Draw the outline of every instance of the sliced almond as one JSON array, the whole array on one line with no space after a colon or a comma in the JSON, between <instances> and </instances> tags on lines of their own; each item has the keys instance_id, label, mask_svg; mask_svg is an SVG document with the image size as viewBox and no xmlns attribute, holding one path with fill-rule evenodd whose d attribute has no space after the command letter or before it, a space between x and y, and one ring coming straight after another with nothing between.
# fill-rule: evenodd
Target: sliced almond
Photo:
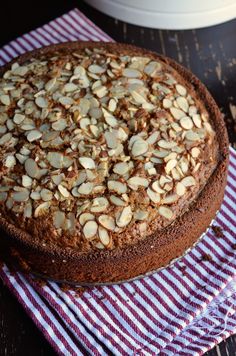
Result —
<instances>
[{"instance_id":1,"label":"sliced almond","mask_svg":"<svg viewBox=\"0 0 236 356\"><path fill-rule=\"evenodd\" d=\"M36 130L32 130L31 132L30 130L28 134L27 132L27 140L30 142L32 142L41 138L42 137L42 133L40 131Z\"/></svg>"},{"instance_id":2,"label":"sliced almond","mask_svg":"<svg viewBox=\"0 0 236 356\"><path fill-rule=\"evenodd\" d=\"M127 181L127 182L129 186L130 187L134 190L137 190L139 186L146 187L148 187L149 182L148 179L142 177L136 176L134 176L130 178Z\"/></svg>"},{"instance_id":3,"label":"sliced almond","mask_svg":"<svg viewBox=\"0 0 236 356\"><path fill-rule=\"evenodd\" d=\"M151 201L155 203L156 204L160 202L160 194L156 192L155 193L152 189L148 188L147 190L147 194Z\"/></svg>"},{"instance_id":4,"label":"sliced almond","mask_svg":"<svg viewBox=\"0 0 236 356\"><path fill-rule=\"evenodd\" d=\"M84 195L88 195L92 192L94 185L93 183L89 182L85 183L83 183L79 186L78 191L79 194Z\"/></svg>"},{"instance_id":5,"label":"sliced almond","mask_svg":"<svg viewBox=\"0 0 236 356\"><path fill-rule=\"evenodd\" d=\"M183 196L185 194L186 190L186 188L184 184L180 182L179 181L176 185L176 192L178 196Z\"/></svg>"},{"instance_id":6,"label":"sliced almond","mask_svg":"<svg viewBox=\"0 0 236 356\"><path fill-rule=\"evenodd\" d=\"M200 150L198 147L193 147L191 150L191 154L193 158L197 158L200 154L201 151Z\"/></svg>"},{"instance_id":7,"label":"sliced almond","mask_svg":"<svg viewBox=\"0 0 236 356\"><path fill-rule=\"evenodd\" d=\"M87 221L95 220L95 216L93 214L89 213L84 213L80 215L79 218L79 222L82 227Z\"/></svg>"},{"instance_id":8,"label":"sliced almond","mask_svg":"<svg viewBox=\"0 0 236 356\"><path fill-rule=\"evenodd\" d=\"M179 95L184 96L188 95L187 94L187 92L186 88L179 84L175 84L177 85L175 86L177 91Z\"/></svg>"},{"instance_id":9,"label":"sliced almond","mask_svg":"<svg viewBox=\"0 0 236 356\"><path fill-rule=\"evenodd\" d=\"M134 219L137 220L141 220L139 221L145 220L147 219L149 214L148 211L146 211L138 209L138 211L137 209L134 213Z\"/></svg>"},{"instance_id":10,"label":"sliced almond","mask_svg":"<svg viewBox=\"0 0 236 356\"><path fill-rule=\"evenodd\" d=\"M146 141L148 144L154 144L158 139L160 135L161 134L157 131L154 132L150 135Z\"/></svg>"},{"instance_id":11,"label":"sliced almond","mask_svg":"<svg viewBox=\"0 0 236 356\"><path fill-rule=\"evenodd\" d=\"M122 162L115 164L115 165L113 169L114 173L121 175L125 175L129 170L129 166L128 163L124 162Z\"/></svg>"},{"instance_id":12,"label":"sliced almond","mask_svg":"<svg viewBox=\"0 0 236 356\"><path fill-rule=\"evenodd\" d=\"M179 120L186 115L185 112L180 109L173 107L171 107L170 110L171 113L175 119Z\"/></svg>"},{"instance_id":13,"label":"sliced almond","mask_svg":"<svg viewBox=\"0 0 236 356\"><path fill-rule=\"evenodd\" d=\"M49 203L51 202L43 202L45 203L41 203L35 210L34 213L34 217L36 217L36 218L45 214L46 214L51 204Z\"/></svg>"},{"instance_id":14,"label":"sliced almond","mask_svg":"<svg viewBox=\"0 0 236 356\"><path fill-rule=\"evenodd\" d=\"M108 230L113 231L115 228L115 222L114 218L108 215L107 215L103 214L105 215L100 215L98 219L99 223L105 228Z\"/></svg>"},{"instance_id":15,"label":"sliced almond","mask_svg":"<svg viewBox=\"0 0 236 356\"><path fill-rule=\"evenodd\" d=\"M29 198L29 191L25 189L26 190L23 190L18 192L14 192L12 195L13 200L17 202L23 202L28 200Z\"/></svg>"},{"instance_id":16,"label":"sliced almond","mask_svg":"<svg viewBox=\"0 0 236 356\"><path fill-rule=\"evenodd\" d=\"M165 218L169 220L172 219L173 215L173 213L171 209L165 206L160 206L158 209L159 214Z\"/></svg>"},{"instance_id":17,"label":"sliced almond","mask_svg":"<svg viewBox=\"0 0 236 356\"><path fill-rule=\"evenodd\" d=\"M131 208L131 206L128 206L124 208L118 216L116 220L116 223L118 227L124 227L128 225L131 222L133 214Z\"/></svg>"},{"instance_id":18,"label":"sliced almond","mask_svg":"<svg viewBox=\"0 0 236 356\"><path fill-rule=\"evenodd\" d=\"M171 108L172 106L172 101L168 99L164 99L162 103L164 108Z\"/></svg>"},{"instance_id":19,"label":"sliced almond","mask_svg":"<svg viewBox=\"0 0 236 356\"><path fill-rule=\"evenodd\" d=\"M130 78L137 78L141 77L141 72L135 69L127 68L126 67L123 71L123 76Z\"/></svg>"},{"instance_id":20,"label":"sliced almond","mask_svg":"<svg viewBox=\"0 0 236 356\"><path fill-rule=\"evenodd\" d=\"M172 159L168 161L165 167L165 171L168 175L170 173L172 169L176 167L177 163L178 163L176 159Z\"/></svg>"},{"instance_id":21,"label":"sliced almond","mask_svg":"<svg viewBox=\"0 0 236 356\"><path fill-rule=\"evenodd\" d=\"M161 200L161 204L172 204L176 202L179 198L177 194L170 194L166 196Z\"/></svg>"},{"instance_id":22,"label":"sliced almond","mask_svg":"<svg viewBox=\"0 0 236 356\"><path fill-rule=\"evenodd\" d=\"M13 122L17 124L17 125L21 124L24 120L25 119L25 115L17 113L16 113L13 118Z\"/></svg>"},{"instance_id":23,"label":"sliced almond","mask_svg":"<svg viewBox=\"0 0 236 356\"><path fill-rule=\"evenodd\" d=\"M199 141L200 137L199 136L197 133L191 130L190 130L186 132L186 136L185 136L187 140L192 141Z\"/></svg>"},{"instance_id":24,"label":"sliced almond","mask_svg":"<svg viewBox=\"0 0 236 356\"><path fill-rule=\"evenodd\" d=\"M158 141L159 148L160 147L166 149L170 149L175 147L176 145L177 147L177 143L173 141L167 141L162 139Z\"/></svg>"},{"instance_id":25,"label":"sliced almond","mask_svg":"<svg viewBox=\"0 0 236 356\"><path fill-rule=\"evenodd\" d=\"M83 232L86 239L90 239L94 237L97 233L98 228L98 224L94 221L89 221L87 222L86 222L83 228Z\"/></svg>"},{"instance_id":26,"label":"sliced almond","mask_svg":"<svg viewBox=\"0 0 236 356\"><path fill-rule=\"evenodd\" d=\"M104 197L98 197L94 199L93 198L91 209L90 207L90 211L95 213L96 212L103 212L108 208L109 204L108 200Z\"/></svg>"},{"instance_id":27,"label":"sliced almond","mask_svg":"<svg viewBox=\"0 0 236 356\"><path fill-rule=\"evenodd\" d=\"M110 196L109 198L112 203L113 204L117 206L125 206L126 204L123 200L118 197L114 195L110 195Z\"/></svg>"},{"instance_id":28,"label":"sliced almond","mask_svg":"<svg viewBox=\"0 0 236 356\"><path fill-rule=\"evenodd\" d=\"M82 166L86 169L95 169L96 167L95 163L93 159L89 157L79 157L79 161Z\"/></svg>"},{"instance_id":29,"label":"sliced almond","mask_svg":"<svg viewBox=\"0 0 236 356\"><path fill-rule=\"evenodd\" d=\"M58 186L58 190L59 190L63 197L68 198L70 195L70 193L63 185L59 184Z\"/></svg>"},{"instance_id":30,"label":"sliced almond","mask_svg":"<svg viewBox=\"0 0 236 356\"><path fill-rule=\"evenodd\" d=\"M202 126L201 116L198 114L193 114L192 117L192 119L194 123L197 128L201 128Z\"/></svg>"},{"instance_id":31,"label":"sliced almond","mask_svg":"<svg viewBox=\"0 0 236 356\"><path fill-rule=\"evenodd\" d=\"M165 189L164 191L160 186L159 181L154 181L152 184L152 188L156 193L163 194L165 193Z\"/></svg>"},{"instance_id":32,"label":"sliced almond","mask_svg":"<svg viewBox=\"0 0 236 356\"><path fill-rule=\"evenodd\" d=\"M115 193L121 194L126 193L127 189L127 188L126 184L122 183L118 181L113 180L109 180L107 185L109 190L112 191L117 192Z\"/></svg>"},{"instance_id":33,"label":"sliced almond","mask_svg":"<svg viewBox=\"0 0 236 356\"><path fill-rule=\"evenodd\" d=\"M133 157L135 157L145 154L148 150L148 143L145 141L141 139L137 139L139 140L136 140L132 146L132 148L131 152Z\"/></svg>"},{"instance_id":34,"label":"sliced almond","mask_svg":"<svg viewBox=\"0 0 236 356\"><path fill-rule=\"evenodd\" d=\"M39 174L39 168L37 164L33 159L29 158L25 161L24 165L27 175L32 178L37 178Z\"/></svg>"},{"instance_id":35,"label":"sliced almond","mask_svg":"<svg viewBox=\"0 0 236 356\"><path fill-rule=\"evenodd\" d=\"M108 246L110 242L110 238L109 234L106 229L102 228L104 227L99 226L98 231L99 238L102 244L106 246Z\"/></svg>"},{"instance_id":36,"label":"sliced almond","mask_svg":"<svg viewBox=\"0 0 236 356\"><path fill-rule=\"evenodd\" d=\"M192 186L196 185L196 181L194 177L192 176L188 176L186 177L181 180L181 183L186 187Z\"/></svg>"},{"instance_id":37,"label":"sliced almond","mask_svg":"<svg viewBox=\"0 0 236 356\"><path fill-rule=\"evenodd\" d=\"M189 130L193 128L193 123L191 119L189 118L191 117L186 116L180 119L180 124L184 129Z\"/></svg>"},{"instance_id":38,"label":"sliced almond","mask_svg":"<svg viewBox=\"0 0 236 356\"><path fill-rule=\"evenodd\" d=\"M186 98L182 96L180 96L176 99L177 105L178 103L179 108L185 112L188 112L189 106L188 102Z\"/></svg>"},{"instance_id":39,"label":"sliced almond","mask_svg":"<svg viewBox=\"0 0 236 356\"><path fill-rule=\"evenodd\" d=\"M51 201L53 197L53 194L49 189L43 188L40 193L41 197L43 201Z\"/></svg>"}]
</instances>

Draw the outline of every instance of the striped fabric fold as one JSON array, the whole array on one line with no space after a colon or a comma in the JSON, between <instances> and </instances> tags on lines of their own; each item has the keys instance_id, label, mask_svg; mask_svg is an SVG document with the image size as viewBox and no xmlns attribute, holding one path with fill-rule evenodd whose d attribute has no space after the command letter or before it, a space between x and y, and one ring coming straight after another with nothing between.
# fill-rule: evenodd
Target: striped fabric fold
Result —
<instances>
[{"instance_id":1,"label":"striped fabric fold","mask_svg":"<svg viewBox=\"0 0 236 356\"><path fill-rule=\"evenodd\" d=\"M59 355L147 355L201 355L218 343L236 331L236 220L236 152L230 148L230 161L227 184L223 203L212 225L221 227L223 231L222 237L216 237L212 228L207 231L199 243L189 252L171 266L143 279L119 285L99 287L85 290L79 297L74 290L63 291L55 282L47 282L41 287L33 277L11 272L5 264L0 272L0 276ZM81 13L77 8L41 27L12 41L0 50L0 66L27 51L54 43L77 40L112 41L112 39ZM207 255L211 256L210 260L203 258Z\"/></svg>"}]
</instances>

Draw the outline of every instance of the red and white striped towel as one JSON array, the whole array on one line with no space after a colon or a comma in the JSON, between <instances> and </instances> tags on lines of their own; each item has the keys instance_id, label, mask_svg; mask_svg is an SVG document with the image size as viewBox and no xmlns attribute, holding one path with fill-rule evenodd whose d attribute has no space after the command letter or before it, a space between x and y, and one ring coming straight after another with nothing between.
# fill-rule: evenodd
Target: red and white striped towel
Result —
<instances>
[{"instance_id":1,"label":"red and white striped towel","mask_svg":"<svg viewBox=\"0 0 236 356\"><path fill-rule=\"evenodd\" d=\"M74 291L63 292L56 283L48 282L42 288L30 277L19 273L11 274L5 264L0 273L1 277L23 306L57 352L62 355L144 355L201 355L223 339L236 331L236 218L236 152L231 148L228 181L222 206L213 224L222 227L224 232L223 237L217 238L210 228L201 241L184 257L173 265L149 277L121 285L95 288L85 291L79 298ZM0 65L24 52L44 45L71 40L97 40L108 41L112 39L85 17L79 10L75 9L44 26L11 42L0 50ZM207 253L213 258L207 262L201 258Z\"/></svg>"}]
</instances>

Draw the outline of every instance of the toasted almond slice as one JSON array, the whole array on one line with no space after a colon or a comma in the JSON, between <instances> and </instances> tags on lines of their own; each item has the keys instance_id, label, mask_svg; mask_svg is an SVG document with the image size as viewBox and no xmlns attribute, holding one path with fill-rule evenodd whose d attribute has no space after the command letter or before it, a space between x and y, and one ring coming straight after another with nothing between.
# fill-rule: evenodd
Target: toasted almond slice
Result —
<instances>
[{"instance_id":1,"label":"toasted almond slice","mask_svg":"<svg viewBox=\"0 0 236 356\"><path fill-rule=\"evenodd\" d=\"M13 200L17 202L23 202L28 200L29 196L29 191L26 189L18 192L14 192L12 195Z\"/></svg>"},{"instance_id":2,"label":"toasted almond slice","mask_svg":"<svg viewBox=\"0 0 236 356\"><path fill-rule=\"evenodd\" d=\"M197 128L201 128L202 127L201 116L198 114L193 114L192 117L192 119L194 123Z\"/></svg>"},{"instance_id":3,"label":"toasted almond slice","mask_svg":"<svg viewBox=\"0 0 236 356\"><path fill-rule=\"evenodd\" d=\"M178 103L179 108L185 112L188 112L189 106L188 102L186 98L182 96L180 96L176 99L177 105Z\"/></svg>"},{"instance_id":4,"label":"toasted almond slice","mask_svg":"<svg viewBox=\"0 0 236 356\"><path fill-rule=\"evenodd\" d=\"M137 78L141 77L141 72L135 69L127 68L126 67L123 71L123 76L130 78Z\"/></svg>"},{"instance_id":5,"label":"toasted almond slice","mask_svg":"<svg viewBox=\"0 0 236 356\"><path fill-rule=\"evenodd\" d=\"M117 206L125 206L126 204L123 200L118 197L114 195L111 195L109 198L112 203L113 204Z\"/></svg>"},{"instance_id":6,"label":"toasted almond slice","mask_svg":"<svg viewBox=\"0 0 236 356\"><path fill-rule=\"evenodd\" d=\"M94 186L92 182L86 182L88 183L83 183L79 186L78 191L79 194L85 195L89 195L92 191Z\"/></svg>"},{"instance_id":7,"label":"toasted almond slice","mask_svg":"<svg viewBox=\"0 0 236 356\"><path fill-rule=\"evenodd\" d=\"M101 225L108 230L113 231L115 228L115 221L113 217L108 215L107 215L104 214L99 216L98 220Z\"/></svg>"},{"instance_id":8,"label":"toasted almond slice","mask_svg":"<svg viewBox=\"0 0 236 356\"><path fill-rule=\"evenodd\" d=\"M101 74L105 72L106 70L106 68L104 68L98 65L94 64L93 64L89 66L88 69L91 73L97 74Z\"/></svg>"},{"instance_id":9,"label":"toasted almond slice","mask_svg":"<svg viewBox=\"0 0 236 356\"><path fill-rule=\"evenodd\" d=\"M161 204L172 204L176 202L179 198L177 194L171 194L166 196L161 200Z\"/></svg>"},{"instance_id":10,"label":"toasted almond slice","mask_svg":"<svg viewBox=\"0 0 236 356\"><path fill-rule=\"evenodd\" d=\"M200 150L198 147L193 147L191 150L191 154L193 158L197 158L200 154L201 151Z\"/></svg>"},{"instance_id":11,"label":"toasted almond slice","mask_svg":"<svg viewBox=\"0 0 236 356\"><path fill-rule=\"evenodd\" d=\"M66 126L67 128L67 123L66 119L62 119L62 118L52 123L52 129L56 131L60 131L58 132L65 130Z\"/></svg>"},{"instance_id":12,"label":"toasted almond slice","mask_svg":"<svg viewBox=\"0 0 236 356\"><path fill-rule=\"evenodd\" d=\"M3 105L7 106L10 105L10 96L8 95L4 95L4 94L0 96L0 101Z\"/></svg>"},{"instance_id":13,"label":"toasted almond slice","mask_svg":"<svg viewBox=\"0 0 236 356\"><path fill-rule=\"evenodd\" d=\"M172 219L173 215L173 213L171 209L165 206L160 206L158 209L159 214L169 220Z\"/></svg>"},{"instance_id":14,"label":"toasted almond slice","mask_svg":"<svg viewBox=\"0 0 236 356\"><path fill-rule=\"evenodd\" d=\"M118 216L116 220L116 223L118 227L124 227L126 226L131 222L133 214L131 208L131 206L126 206L121 212Z\"/></svg>"},{"instance_id":15,"label":"toasted almond slice","mask_svg":"<svg viewBox=\"0 0 236 356\"><path fill-rule=\"evenodd\" d=\"M193 128L193 123L191 119L189 118L191 117L186 116L180 119L180 124L184 129L189 130Z\"/></svg>"},{"instance_id":16,"label":"toasted almond slice","mask_svg":"<svg viewBox=\"0 0 236 356\"><path fill-rule=\"evenodd\" d=\"M138 211L137 209L134 213L134 219L137 220L141 220L139 221L145 220L147 219L149 214L148 211L146 211L138 209Z\"/></svg>"},{"instance_id":17,"label":"toasted almond slice","mask_svg":"<svg viewBox=\"0 0 236 356\"><path fill-rule=\"evenodd\" d=\"M126 193L127 189L127 187L125 183L122 183L118 181L113 180L109 180L111 181L108 181L107 185L109 190L111 191L115 191L116 193L121 194Z\"/></svg>"},{"instance_id":18,"label":"toasted almond slice","mask_svg":"<svg viewBox=\"0 0 236 356\"><path fill-rule=\"evenodd\" d=\"M111 99L110 100L108 105L108 109L110 112L114 112L116 109L117 105L117 101L113 98Z\"/></svg>"},{"instance_id":19,"label":"toasted almond slice","mask_svg":"<svg viewBox=\"0 0 236 356\"><path fill-rule=\"evenodd\" d=\"M16 113L13 118L13 122L19 125L20 124L24 121L25 117L25 115L17 113Z\"/></svg>"},{"instance_id":20,"label":"toasted almond slice","mask_svg":"<svg viewBox=\"0 0 236 356\"><path fill-rule=\"evenodd\" d=\"M168 175L170 173L172 169L176 167L177 163L178 163L176 159L172 159L168 161L165 167L165 171Z\"/></svg>"},{"instance_id":21,"label":"toasted almond slice","mask_svg":"<svg viewBox=\"0 0 236 356\"><path fill-rule=\"evenodd\" d=\"M26 172L31 178L37 178L39 174L39 168L37 164L33 159L29 158L25 161L24 165Z\"/></svg>"},{"instance_id":22,"label":"toasted almond slice","mask_svg":"<svg viewBox=\"0 0 236 356\"><path fill-rule=\"evenodd\" d=\"M192 141L199 141L200 138L198 134L195 132L191 130L187 131L185 136L187 140Z\"/></svg>"},{"instance_id":23,"label":"toasted almond slice","mask_svg":"<svg viewBox=\"0 0 236 356\"><path fill-rule=\"evenodd\" d=\"M97 233L98 228L98 224L94 221L89 221L87 222L86 222L83 228L83 232L86 239L90 239L94 237Z\"/></svg>"},{"instance_id":24,"label":"toasted almond slice","mask_svg":"<svg viewBox=\"0 0 236 356\"><path fill-rule=\"evenodd\" d=\"M5 134L0 138L0 145L4 145L9 142L12 138L12 134L9 132Z\"/></svg>"},{"instance_id":25,"label":"toasted almond slice","mask_svg":"<svg viewBox=\"0 0 236 356\"><path fill-rule=\"evenodd\" d=\"M68 198L70 195L70 193L63 185L59 184L58 186L58 190L59 190L63 197Z\"/></svg>"},{"instance_id":26,"label":"toasted almond slice","mask_svg":"<svg viewBox=\"0 0 236 356\"><path fill-rule=\"evenodd\" d=\"M34 217L36 217L36 218L45 214L46 214L46 213L49 208L51 204L49 201L47 202L42 203L35 209L34 213Z\"/></svg>"},{"instance_id":27,"label":"toasted almond slice","mask_svg":"<svg viewBox=\"0 0 236 356\"><path fill-rule=\"evenodd\" d=\"M152 189L156 192L160 194L164 194L165 193L165 189L164 191L160 186L159 181L156 181L152 183Z\"/></svg>"},{"instance_id":28,"label":"toasted almond slice","mask_svg":"<svg viewBox=\"0 0 236 356\"><path fill-rule=\"evenodd\" d=\"M188 176L184 178L181 180L181 183L186 187L188 187L196 185L196 181L194 177L192 176Z\"/></svg>"},{"instance_id":29,"label":"toasted almond slice","mask_svg":"<svg viewBox=\"0 0 236 356\"><path fill-rule=\"evenodd\" d=\"M168 108L172 107L172 101L169 99L167 99L165 98L162 103L164 108Z\"/></svg>"},{"instance_id":30,"label":"toasted almond slice","mask_svg":"<svg viewBox=\"0 0 236 356\"><path fill-rule=\"evenodd\" d=\"M148 143L145 141L141 139L138 139L133 143L131 151L133 157L135 157L145 154L148 150Z\"/></svg>"},{"instance_id":31,"label":"toasted almond slice","mask_svg":"<svg viewBox=\"0 0 236 356\"><path fill-rule=\"evenodd\" d=\"M113 127L117 127L118 123L117 119L110 113L106 110L103 107L102 110L106 123L110 126Z\"/></svg>"},{"instance_id":32,"label":"toasted almond slice","mask_svg":"<svg viewBox=\"0 0 236 356\"><path fill-rule=\"evenodd\" d=\"M159 146L160 147L165 149L169 149L173 148L177 146L177 143L173 141L167 141L163 139L162 139L157 142Z\"/></svg>"},{"instance_id":33,"label":"toasted almond slice","mask_svg":"<svg viewBox=\"0 0 236 356\"><path fill-rule=\"evenodd\" d=\"M148 144L153 144L157 141L160 136L160 133L157 131L154 132L150 135L146 141Z\"/></svg>"},{"instance_id":34,"label":"toasted almond slice","mask_svg":"<svg viewBox=\"0 0 236 356\"><path fill-rule=\"evenodd\" d=\"M148 179L142 177L136 176L134 176L130 178L127 181L127 182L129 186L130 187L134 190L137 190L139 186L146 187L148 187L149 182Z\"/></svg>"},{"instance_id":35,"label":"toasted almond slice","mask_svg":"<svg viewBox=\"0 0 236 356\"><path fill-rule=\"evenodd\" d=\"M184 184L180 182L179 181L176 185L176 192L178 196L183 196L185 194L186 190L186 188Z\"/></svg>"},{"instance_id":36,"label":"toasted almond slice","mask_svg":"<svg viewBox=\"0 0 236 356\"><path fill-rule=\"evenodd\" d=\"M32 181L33 181L31 177L27 175L23 175L22 178L22 184L23 186L29 188L27 187L31 187L32 183Z\"/></svg>"},{"instance_id":37,"label":"toasted almond slice","mask_svg":"<svg viewBox=\"0 0 236 356\"><path fill-rule=\"evenodd\" d=\"M184 96L188 95L187 94L187 92L186 88L179 84L175 84L177 85L175 86L177 91L179 95Z\"/></svg>"},{"instance_id":38,"label":"toasted almond slice","mask_svg":"<svg viewBox=\"0 0 236 356\"><path fill-rule=\"evenodd\" d=\"M114 173L121 175L125 175L129 170L129 167L128 163L124 162L122 162L115 164L115 166L113 168Z\"/></svg>"},{"instance_id":39,"label":"toasted almond slice","mask_svg":"<svg viewBox=\"0 0 236 356\"><path fill-rule=\"evenodd\" d=\"M109 204L108 200L104 197L98 197L94 199L93 199L91 208L90 209L91 212L102 212L106 210L109 205Z\"/></svg>"},{"instance_id":40,"label":"toasted almond slice","mask_svg":"<svg viewBox=\"0 0 236 356\"><path fill-rule=\"evenodd\" d=\"M42 137L42 133L40 131L36 130L31 130L33 131L29 131L29 133L27 135L27 140L30 142L32 142L41 138Z\"/></svg>"},{"instance_id":41,"label":"toasted almond slice","mask_svg":"<svg viewBox=\"0 0 236 356\"><path fill-rule=\"evenodd\" d=\"M173 107L172 108L171 106L170 111L174 118L178 120L185 116L186 115L185 112L180 109Z\"/></svg>"},{"instance_id":42,"label":"toasted almond slice","mask_svg":"<svg viewBox=\"0 0 236 356\"><path fill-rule=\"evenodd\" d=\"M43 108L47 108L48 106L48 100L45 98L41 96L37 96L39 97L36 97L35 102L38 107Z\"/></svg>"},{"instance_id":43,"label":"toasted almond slice","mask_svg":"<svg viewBox=\"0 0 236 356\"><path fill-rule=\"evenodd\" d=\"M53 197L53 194L49 189L43 188L40 192L41 197L43 201L51 201Z\"/></svg>"},{"instance_id":44,"label":"toasted almond slice","mask_svg":"<svg viewBox=\"0 0 236 356\"><path fill-rule=\"evenodd\" d=\"M152 202L156 203L156 204L160 202L160 194L158 193L153 191L152 189L148 188L147 190L147 194L149 198L150 198Z\"/></svg>"},{"instance_id":45,"label":"toasted almond slice","mask_svg":"<svg viewBox=\"0 0 236 356\"><path fill-rule=\"evenodd\" d=\"M110 242L110 238L109 234L106 229L102 228L104 227L99 226L98 230L98 234L101 242L103 245L108 246Z\"/></svg>"},{"instance_id":46,"label":"toasted almond slice","mask_svg":"<svg viewBox=\"0 0 236 356\"><path fill-rule=\"evenodd\" d=\"M95 169L96 167L95 163L93 159L89 157L79 157L79 161L82 166L86 169Z\"/></svg>"},{"instance_id":47,"label":"toasted almond slice","mask_svg":"<svg viewBox=\"0 0 236 356\"><path fill-rule=\"evenodd\" d=\"M142 104L146 103L146 99L140 94L136 91L131 91L131 95L137 104Z\"/></svg>"},{"instance_id":48,"label":"toasted almond slice","mask_svg":"<svg viewBox=\"0 0 236 356\"><path fill-rule=\"evenodd\" d=\"M173 159L176 159L177 157L177 153L176 152L172 152L168 154L164 159L165 162L167 162Z\"/></svg>"},{"instance_id":49,"label":"toasted almond slice","mask_svg":"<svg viewBox=\"0 0 236 356\"><path fill-rule=\"evenodd\" d=\"M81 226L82 224L82 226L88 221L95 220L95 216L93 214L89 213L84 213L79 216L79 222Z\"/></svg>"}]
</instances>

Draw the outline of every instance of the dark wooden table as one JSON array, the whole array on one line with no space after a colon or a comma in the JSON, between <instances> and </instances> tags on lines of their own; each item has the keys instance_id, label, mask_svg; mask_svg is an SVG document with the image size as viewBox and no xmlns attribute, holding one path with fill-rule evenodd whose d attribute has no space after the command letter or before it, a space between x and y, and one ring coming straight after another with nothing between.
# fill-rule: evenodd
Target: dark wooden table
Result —
<instances>
[{"instance_id":1,"label":"dark wooden table","mask_svg":"<svg viewBox=\"0 0 236 356\"><path fill-rule=\"evenodd\" d=\"M75 7L79 7L88 17L117 41L130 43L153 50L171 57L190 69L206 84L225 116L231 143L236 147L236 24L236 20L231 21L224 24L205 29L182 31L172 31L151 29L135 26L116 20L97 11L80 1L58 1L54 3L49 1L20 1L16 2L10 1L1 4L0 39L0 47L16 37L37 27L70 10ZM0 355L39 356L49 356L55 354L36 327L25 313L22 308L0 280ZM207 353L208 356L236 356L236 336L232 336L214 349Z\"/></svg>"}]
</instances>

